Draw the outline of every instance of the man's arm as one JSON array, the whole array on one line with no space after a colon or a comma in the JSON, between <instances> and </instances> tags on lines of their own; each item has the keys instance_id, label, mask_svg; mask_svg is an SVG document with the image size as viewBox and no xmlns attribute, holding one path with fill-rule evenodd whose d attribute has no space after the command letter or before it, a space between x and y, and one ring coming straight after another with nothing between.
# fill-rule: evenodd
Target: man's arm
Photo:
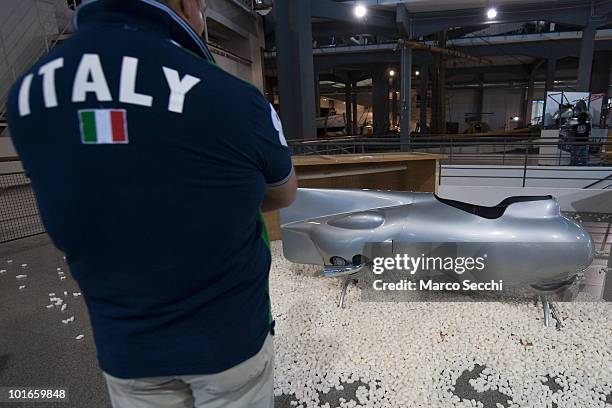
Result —
<instances>
[{"instance_id":1,"label":"man's arm","mask_svg":"<svg viewBox=\"0 0 612 408\"><path fill-rule=\"evenodd\" d=\"M297 187L297 179L292 164L291 153L284 135L282 124L279 116L274 108L257 89L251 86L248 90L250 94L247 100L249 103L244 115L246 128L244 132L249 135L245 140L246 144L245 151L256 165L264 177L266 185L265 194L261 206L262 212L268 212L280 209L291 205L295 198Z\"/></svg>"},{"instance_id":2,"label":"man's arm","mask_svg":"<svg viewBox=\"0 0 612 408\"><path fill-rule=\"evenodd\" d=\"M269 212L290 206L295 199L296 193L298 187L297 178L293 170L288 180L283 184L279 186L267 186L262 208L262 212Z\"/></svg>"}]
</instances>

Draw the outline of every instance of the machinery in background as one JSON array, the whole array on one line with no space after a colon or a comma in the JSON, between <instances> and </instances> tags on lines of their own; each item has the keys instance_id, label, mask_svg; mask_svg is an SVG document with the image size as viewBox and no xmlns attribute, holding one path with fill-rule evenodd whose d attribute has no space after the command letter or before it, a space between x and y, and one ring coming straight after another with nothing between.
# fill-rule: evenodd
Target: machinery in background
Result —
<instances>
[{"instance_id":1,"label":"machinery in background","mask_svg":"<svg viewBox=\"0 0 612 408\"><path fill-rule=\"evenodd\" d=\"M316 119L317 131L317 135L326 135L330 133L338 133L342 132L346 129L347 123L345 114L337 114L334 108L330 107L331 108L321 108L321 116Z\"/></svg>"}]
</instances>

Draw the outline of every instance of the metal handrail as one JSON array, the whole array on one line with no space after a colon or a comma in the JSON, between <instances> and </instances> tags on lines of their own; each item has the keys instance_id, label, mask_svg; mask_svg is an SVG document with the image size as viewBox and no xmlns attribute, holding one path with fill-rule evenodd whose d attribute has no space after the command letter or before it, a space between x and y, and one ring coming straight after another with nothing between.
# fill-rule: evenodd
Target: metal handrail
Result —
<instances>
[{"instance_id":1,"label":"metal handrail","mask_svg":"<svg viewBox=\"0 0 612 408\"><path fill-rule=\"evenodd\" d=\"M573 163L571 153L567 152L563 163L560 159L561 150L541 151L547 147L560 147L568 144L556 137L544 137L534 133L512 136L506 135L473 138L469 135L413 135L409 148L409 152L427 152L441 155L439 174L440 181L443 177L454 178L476 177L484 179L519 179L522 186L526 188L528 180L565 180L588 181L589 185L584 188L592 188L603 180L612 179L612 170L610 175L591 177L583 173L575 176L568 173L568 178L563 174L555 176L549 172L556 171L575 172L577 164L585 162L577 160ZM382 137L372 136L354 136L303 141L290 140L289 145L294 154L301 155L341 154L352 153L362 154L400 152L402 147L398 135L386 135ZM456 167L460 170L481 170L485 168L495 171L502 170L502 175L457 175L449 174L444 165L462 164L468 167ZM597 172L606 171L603 155L598 153L591 157L590 166L598 166L599 168L580 168L579 172ZM592 145L612 151L612 141L605 139L593 141L572 143L576 146ZM548 172L549 176L545 174L531 174L543 171ZM523 173L514 175L506 173L511 171ZM487 167L473 167L479 165Z\"/></svg>"},{"instance_id":2,"label":"metal handrail","mask_svg":"<svg viewBox=\"0 0 612 408\"><path fill-rule=\"evenodd\" d=\"M586 189L590 188L602 182L612 179L612 174L604 178L600 179L597 181L583 188Z\"/></svg>"}]
</instances>

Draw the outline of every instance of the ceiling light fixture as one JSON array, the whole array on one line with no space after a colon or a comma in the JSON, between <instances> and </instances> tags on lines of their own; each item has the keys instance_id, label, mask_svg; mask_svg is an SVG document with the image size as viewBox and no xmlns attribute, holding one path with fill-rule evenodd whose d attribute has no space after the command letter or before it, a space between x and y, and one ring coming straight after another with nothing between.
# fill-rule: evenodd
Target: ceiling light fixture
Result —
<instances>
[{"instance_id":1,"label":"ceiling light fixture","mask_svg":"<svg viewBox=\"0 0 612 408\"><path fill-rule=\"evenodd\" d=\"M354 7L354 13L357 18L361 18L360 19L365 17L367 13L367 10L365 6L360 4L359 4Z\"/></svg>"}]
</instances>

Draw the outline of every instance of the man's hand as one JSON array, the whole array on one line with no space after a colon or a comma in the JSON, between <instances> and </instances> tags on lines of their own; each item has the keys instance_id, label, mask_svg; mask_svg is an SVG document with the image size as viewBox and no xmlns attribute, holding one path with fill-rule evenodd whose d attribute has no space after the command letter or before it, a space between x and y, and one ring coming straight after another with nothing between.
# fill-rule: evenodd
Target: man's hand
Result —
<instances>
[{"instance_id":1,"label":"man's hand","mask_svg":"<svg viewBox=\"0 0 612 408\"><path fill-rule=\"evenodd\" d=\"M267 187L262 206L262 212L269 212L290 206L295 199L297 189L298 185L297 178L293 169L291 175L287 182L277 187Z\"/></svg>"}]
</instances>

